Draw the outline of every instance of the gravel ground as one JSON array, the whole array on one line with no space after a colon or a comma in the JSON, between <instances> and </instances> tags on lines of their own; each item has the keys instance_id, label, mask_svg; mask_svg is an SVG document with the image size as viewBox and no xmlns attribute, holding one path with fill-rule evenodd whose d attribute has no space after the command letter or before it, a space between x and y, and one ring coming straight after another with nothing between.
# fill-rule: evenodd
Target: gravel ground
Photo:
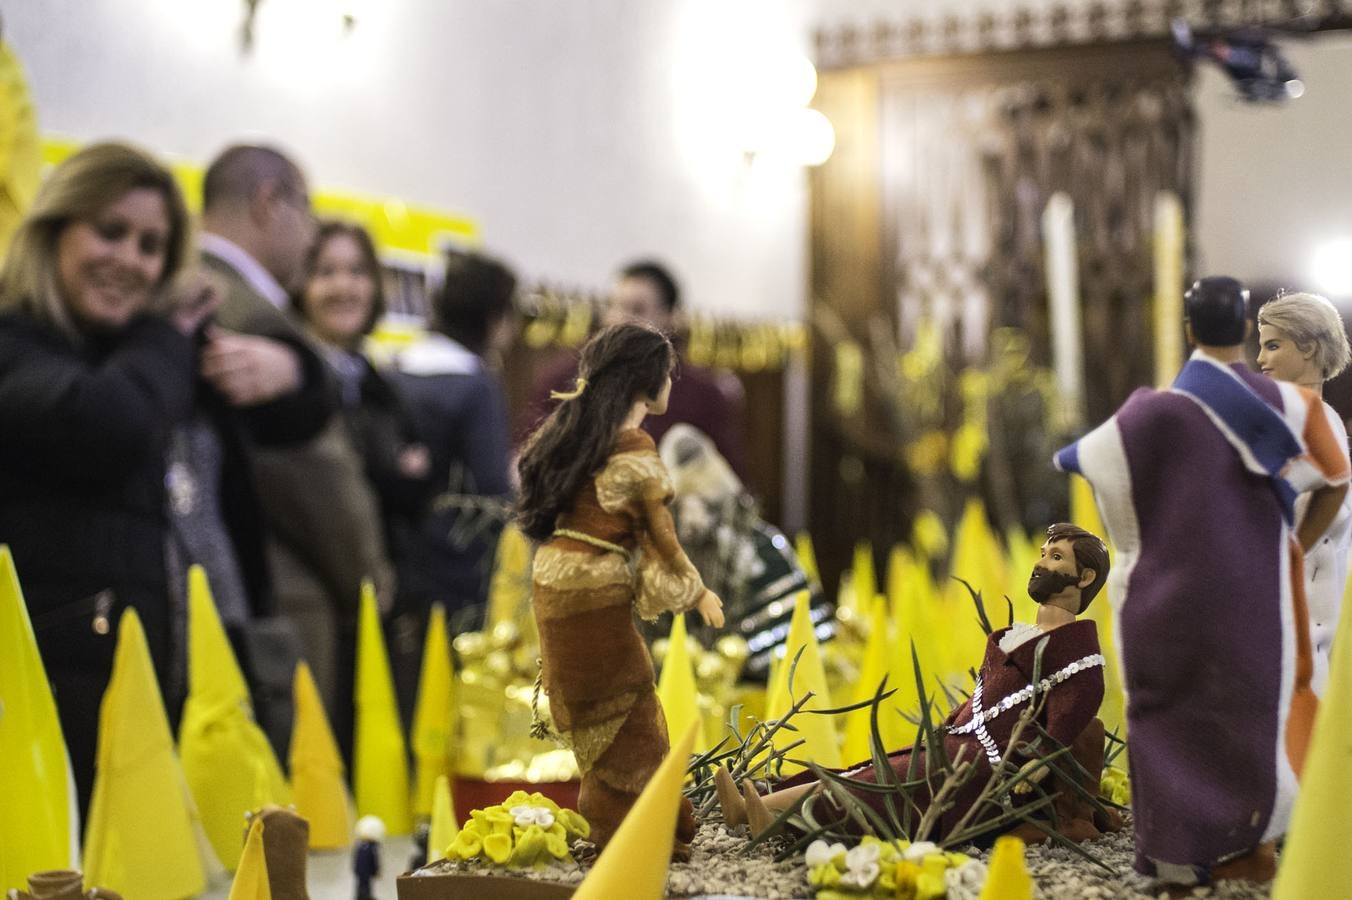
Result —
<instances>
[{"instance_id":1,"label":"gravel ground","mask_svg":"<svg viewBox=\"0 0 1352 900\"><path fill-rule=\"evenodd\" d=\"M745 843L744 829L727 829L720 823L703 824L692 847L691 860L671 865L668 883L668 898L730 897L775 900L810 897L802 857L780 863L773 862L773 849L764 845L747 855L738 852ZM1087 849L1116 871L1109 873L1065 848L1045 844L1028 848L1026 860L1037 886L1037 897L1041 900L1150 900L1166 895L1153 890L1150 881L1132 872L1133 849L1130 826L1122 831L1086 845ZM1194 889L1194 896L1220 900L1258 900L1270 897L1268 887L1239 882L1222 882L1212 887ZM579 882L595 857L589 845L582 844L577 865L551 867L539 872L524 873L524 877L571 883ZM443 861L421 871L425 874L457 871L462 864ZM988 861L989 854L970 850L970 855ZM487 875L487 867L471 866L472 870Z\"/></svg>"}]
</instances>

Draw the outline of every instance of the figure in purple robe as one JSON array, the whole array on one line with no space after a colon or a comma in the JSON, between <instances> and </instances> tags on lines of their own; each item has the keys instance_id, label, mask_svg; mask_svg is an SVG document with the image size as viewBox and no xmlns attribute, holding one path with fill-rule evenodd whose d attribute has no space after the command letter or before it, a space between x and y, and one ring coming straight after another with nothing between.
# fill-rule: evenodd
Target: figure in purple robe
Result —
<instances>
[{"instance_id":1,"label":"figure in purple robe","mask_svg":"<svg viewBox=\"0 0 1352 900\"><path fill-rule=\"evenodd\" d=\"M1111 419L1056 455L1057 466L1089 480L1116 556L1109 592L1124 680L1137 870L1183 886L1230 876L1268 881L1274 872L1273 843L1285 831L1316 706L1309 684L1311 657L1301 571L1303 549L1313 545L1335 516L1349 477L1346 456L1339 453L1318 400L1310 391L1250 372L1242 364L1248 292L1233 278L1199 280L1187 294L1188 339L1197 349L1168 390L1137 389ZM1293 524L1293 500L1306 489L1313 495L1300 526Z\"/></svg>"}]
</instances>

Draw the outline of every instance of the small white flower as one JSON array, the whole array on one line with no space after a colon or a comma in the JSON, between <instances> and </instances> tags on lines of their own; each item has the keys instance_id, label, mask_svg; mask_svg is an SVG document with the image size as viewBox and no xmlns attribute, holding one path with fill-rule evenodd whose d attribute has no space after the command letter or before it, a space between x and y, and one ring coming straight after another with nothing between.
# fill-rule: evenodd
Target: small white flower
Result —
<instances>
[{"instance_id":1,"label":"small white flower","mask_svg":"<svg viewBox=\"0 0 1352 900\"><path fill-rule=\"evenodd\" d=\"M939 848L935 843L926 841L911 844L907 849L903 851L903 858L908 861L918 863L922 862L925 856L931 853L939 852Z\"/></svg>"},{"instance_id":2,"label":"small white flower","mask_svg":"<svg viewBox=\"0 0 1352 900\"><path fill-rule=\"evenodd\" d=\"M945 882L950 900L978 900L982 888L986 879L987 871L986 865L977 860L971 860L959 868L950 868L944 872Z\"/></svg>"},{"instance_id":3,"label":"small white flower","mask_svg":"<svg viewBox=\"0 0 1352 900\"><path fill-rule=\"evenodd\" d=\"M846 862L847 868L851 868L868 863L876 862L880 859L881 845L877 843L868 843L859 845L849 850L846 855Z\"/></svg>"},{"instance_id":4,"label":"small white flower","mask_svg":"<svg viewBox=\"0 0 1352 900\"><path fill-rule=\"evenodd\" d=\"M825 840L819 839L812 842L808 847L805 853L805 862L808 868L814 868L831 862L837 854L846 854L846 849L842 843L828 844Z\"/></svg>"},{"instance_id":5,"label":"small white flower","mask_svg":"<svg viewBox=\"0 0 1352 900\"><path fill-rule=\"evenodd\" d=\"M548 808L523 805L511 807L509 812L513 817L516 825L523 828L533 825L538 825L545 830L554 824L554 816Z\"/></svg>"},{"instance_id":6,"label":"small white flower","mask_svg":"<svg viewBox=\"0 0 1352 900\"><path fill-rule=\"evenodd\" d=\"M847 870L841 877L841 884L864 889L869 888L880 875L880 845L875 843L858 845L847 852L845 861Z\"/></svg>"}]
</instances>

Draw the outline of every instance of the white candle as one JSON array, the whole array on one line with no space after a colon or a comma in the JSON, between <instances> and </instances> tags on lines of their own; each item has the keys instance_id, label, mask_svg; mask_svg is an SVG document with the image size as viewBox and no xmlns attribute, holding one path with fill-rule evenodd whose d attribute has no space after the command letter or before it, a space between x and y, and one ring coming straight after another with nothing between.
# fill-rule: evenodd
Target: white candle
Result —
<instances>
[{"instance_id":1,"label":"white candle","mask_svg":"<svg viewBox=\"0 0 1352 900\"><path fill-rule=\"evenodd\" d=\"M1154 209L1154 315L1153 320L1155 372L1155 383L1161 387L1170 384L1182 365L1182 354L1184 219L1181 201L1173 191L1161 191L1156 195Z\"/></svg>"},{"instance_id":2,"label":"white candle","mask_svg":"<svg viewBox=\"0 0 1352 900\"><path fill-rule=\"evenodd\" d=\"M1065 192L1058 192L1050 198L1042 216L1042 229L1045 258L1045 274L1048 296L1048 317L1052 346L1053 367L1063 406L1066 427L1075 428L1084 422L1084 398L1082 332L1074 225L1074 209L1072 200Z\"/></svg>"}]
</instances>

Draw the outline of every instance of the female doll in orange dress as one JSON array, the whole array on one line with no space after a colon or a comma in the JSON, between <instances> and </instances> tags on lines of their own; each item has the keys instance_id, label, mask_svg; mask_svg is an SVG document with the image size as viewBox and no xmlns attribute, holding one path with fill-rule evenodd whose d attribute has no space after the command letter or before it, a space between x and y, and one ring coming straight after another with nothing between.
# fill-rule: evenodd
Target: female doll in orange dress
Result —
<instances>
[{"instance_id":1,"label":"female doll in orange dress","mask_svg":"<svg viewBox=\"0 0 1352 900\"><path fill-rule=\"evenodd\" d=\"M527 443L519 464L521 490L517 514L522 531L538 545L533 564L533 605L540 636L543 684L556 728L575 755L582 777L578 808L591 825L591 839L600 847L606 844L669 749L666 722L655 691L652 660L633 619L634 611L650 622L664 611L679 615L693 608L714 628L723 625L722 602L703 583L678 542L668 506L674 491L650 436L639 428L645 416L666 411L675 356L668 338L645 325L627 324L604 328L582 349L575 392L554 395L560 402ZM696 832L692 807L684 800L677 821L677 854L683 853Z\"/></svg>"}]
</instances>

